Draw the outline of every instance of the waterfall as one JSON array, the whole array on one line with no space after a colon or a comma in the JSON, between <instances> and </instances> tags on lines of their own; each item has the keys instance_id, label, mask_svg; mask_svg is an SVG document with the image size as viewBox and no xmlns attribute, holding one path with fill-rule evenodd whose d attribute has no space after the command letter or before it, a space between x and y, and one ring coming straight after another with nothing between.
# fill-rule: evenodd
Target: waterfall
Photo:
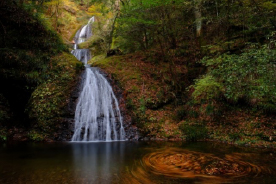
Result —
<instances>
[{"instance_id":1,"label":"waterfall","mask_svg":"<svg viewBox=\"0 0 276 184\"><path fill-rule=\"evenodd\" d=\"M91 59L91 55L89 49L75 49L76 50L72 50L71 54L72 53L78 60L82 62L86 65L89 60Z\"/></svg>"},{"instance_id":2,"label":"waterfall","mask_svg":"<svg viewBox=\"0 0 276 184\"><path fill-rule=\"evenodd\" d=\"M99 71L97 68L90 67L87 63L91 58L90 49L78 49L78 44L85 41L92 36L91 25L95 21L93 16L89 21L87 25L83 26L75 35L75 42L74 49L71 53L80 61L84 63L85 67L85 71L82 88L77 104L75 114L75 130L71 141L106 141L125 140L125 132L123 126L123 122L120 110L118 101L109 83L103 75Z\"/></svg>"},{"instance_id":3,"label":"waterfall","mask_svg":"<svg viewBox=\"0 0 276 184\"><path fill-rule=\"evenodd\" d=\"M79 44L86 41L86 40L92 36L91 24L93 24L94 20L95 20L93 15L93 17L88 21L88 24L84 26L80 29L77 32L74 38L75 43L74 45L74 49L77 49L78 48L78 44Z\"/></svg>"}]
</instances>

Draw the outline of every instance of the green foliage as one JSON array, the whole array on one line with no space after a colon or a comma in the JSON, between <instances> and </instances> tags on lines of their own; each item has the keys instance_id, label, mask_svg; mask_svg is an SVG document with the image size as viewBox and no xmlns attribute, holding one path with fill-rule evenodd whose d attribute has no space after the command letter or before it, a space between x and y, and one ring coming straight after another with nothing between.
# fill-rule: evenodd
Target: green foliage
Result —
<instances>
[{"instance_id":1,"label":"green foliage","mask_svg":"<svg viewBox=\"0 0 276 184\"><path fill-rule=\"evenodd\" d=\"M192 95L194 99L198 102L200 102L203 100L208 100L206 101L212 100L219 97L222 91L222 84L216 82L215 78L209 75L207 75L200 79L197 79L195 83L196 84L191 87L194 87L194 91Z\"/></svg>"},{"instance_id":2,"label":"green foliage","mask_svg":"<svg viewBox=\"0 0 276 184\"><path fill-rule=\"evenodd\" d=\"M247 42L253 42L263 43L264 39L267 34L275 29L275 8L272 6L269 8L265 5L270 4L270 0L246 1L228 1L224 0L214 2L208 1L202 2L202 13L204 17L204 21L208 25L208 30L206 33L206 37L209 39L208 42L213 42L217 45L221 45L226 50L234 50L243 48L244 44Z\"/></svg>"},{"instance_id":3,"label":"green foliage","mask_svg":"<svg viewBox=\"0 0 276 184\"><path fill-rule=\"evenodd\" d=\"M146 99L145 101L144 97L141 97L139 100L140 106L138 110L139 110L140 114L145 115L146 109Z\"/></svg>"},{"instance_id":4,"label":"green foliage","mask_svg":"<svg viewBox=\"0 0 276 184\"><path fill-rule=\"evenodd\" d=\"M87 40L87 41L80 44L79 43L79 48L81 49L88 48L86 49L90 48L91 51L93 56L96 56L104 54L107 52L107 48L105 38L98 35L93 35L92 37Z\"/></svg>"},{"instance_id":5,"label":"green foliage","mask_svg":"<svg viewBox=\"0 0 276 184\"><path fill-rule=\"evenodd\" d=\"M229 102L236 103L240 100L245 100L248 104L262 108L269 111L276 111L276 84L276 67L275 65L276 49L270 49L266 46L264 46L260 48L256 47L245 50L242 54L238 55L223 54L213 59L205 59L201 61L204 64L209 67L208 75L196 82L193 96L196 98L202 95L204 99L214 99L218 97L218 92L222 92L224 96ZM209 90L209 86L213 86L213 90Z\"/></svg>"},{"instance_id":6,"label":"green foliage","mask_svg":"<svg viewBox=\"0 0 276 184\"><path fill-rule=\"evenodd\" d=\"M186 121L185 121L179 125L181 126L179 127L187 141L193 141L202 140L208 138L208 131L206 127L204 125L196 123L190 123Z\"/></svg>"},{"instance_id":7,"label":"green foliage","mask_svg":"<svg viewBox=\"0 0 276 184\"><path fill-rule=\"evenodd\" d=\"M28 134L29 139L33 141L43 141L45 139L45 135L43 133L35 131L36 130L31 130Z\"/></svg>"},{"instance_id":8,"label":"green foliage","mask_svg":"<svg viewBox=\"0 0 276 184\"><path fill-rule=\"evenodd\" d=\"M167 49L177 48L181 50L185 49L186 42L192 43L193 40L198 39L195 35L195 29L199 24L203 32L199 41L201 45L218 44L218 51L230 50L234 50L242 48L245 42L254 42L263 43L264 39L267 34L275 29L275 3L268 0L250 1L207 1L159 0L134 0L130 1L122 1L122 4L116 27L116 44L125 52L133 52L137 50L144 50L152 48L159 48L165 58ZM201 15L194 15L197 11Z\"/></svg>"},{"instance_id":9,"label":"green foliage","mask_svg":"<svg viewBox=\"0 0 276 184\"><path fill-rule=\"evenodd\" d=\"M185 27L189 21L191 16L186 16L187 14L191 15L190 7L190 3L186 1L183 2L170 0L166 1L158 0L153 1L145 0L139 1L135 0L130 2L124 2L117 22L116 33L116 39L117 45L125 52L132 52L138 50L143 50L148 49L152 47L158 46L161 50L171 47L176 47L176 40L181 39L183 35L190 31ZM186 20L187 21L183 21L184 15Z\"/></svg>"},{"instance_id":10,"label":"green foliage","mask_svg":"<svg viewBox=\"0 0 276 184\"><path fill-rule=\"evenodd\" d=\"M68 53L64 53L58 56L57 56L51 61L52 69L48 74L49 75L49 79L37 87L35 91L32 94L29 104L28 113L29 111L29 117L33 119L35 123L33 125L36 131L40 132L42 136L43 135L53 135L55 131L59 128L59 122L60 124L59 118L64 116L66 107L68 104L68 100L72 90L75 84L77 75L76 68L79 68L80 62L72 55ZM41 137L34 136L37 134L33 134L32 138L36 139L37 138L39 139Z\"/></svg>"}]
</instances>

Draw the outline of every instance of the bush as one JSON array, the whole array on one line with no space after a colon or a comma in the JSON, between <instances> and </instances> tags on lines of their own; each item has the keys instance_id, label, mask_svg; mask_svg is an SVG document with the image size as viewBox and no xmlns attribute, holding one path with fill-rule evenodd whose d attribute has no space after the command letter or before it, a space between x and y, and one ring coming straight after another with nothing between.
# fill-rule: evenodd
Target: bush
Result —
<instances>
[{"instance_id":1,"label":"bush","mask_svg":"<svg viewBox=\"0 0 276 184\"><path fill-rule=\"evenodd\" d=\"M44 136L41 132L37 132L34 130L32 130L28 133L28 138L29 136L30 140L35 141L43 141L45 137Z\"/></svg>"},{"instance_id":2,"label":"bush","mask_svg":"<svg viewBox=\"0 0 276 184\"><path fill-rule=\"evenodd\" d=\"M185 122L182 123L179 128L181 128L180 129L184 135L187 141L194 141L201 140L207 138L208 138L208 132L207 128L203 125L201 124L197 124L189 123L185 121Z\"/></svg>"},{"instance_id":3,"label":"bush","mask_svg":"<svg viewBox=\"0 0 276 184\"><path fill-rule=\"evenodd\" d=\"M218 97L220 91L222 92L224 97L231 103L236 103L243 99L247 104L261 108L268 111L276 111L276 66L275 62L276 54L276 49L270 49L266 46L264 46L260 48L255 48L255 47L245 50L241 55L231 54L233 55L225 54L219 56L219 57L211 59L203 59L201 62L210 68L207 75L201 79L197 80L194 86L195 90L192 95L196 100L205 99L209 100Z\"/></svg>"},{"instance_id":4,"label":"bush","mask_svg":"<svg viewBox=\"0 0 276 184\"><path fill-rule=\"evenodd\" d=\"M207 101L217 98L218 98L222 91L222 84L216 81L214 77L210 75L207 75L202 78L197 80L196 81L194 86L194 91L192 95L196 102Z\"/></svg>"}]
</instances>

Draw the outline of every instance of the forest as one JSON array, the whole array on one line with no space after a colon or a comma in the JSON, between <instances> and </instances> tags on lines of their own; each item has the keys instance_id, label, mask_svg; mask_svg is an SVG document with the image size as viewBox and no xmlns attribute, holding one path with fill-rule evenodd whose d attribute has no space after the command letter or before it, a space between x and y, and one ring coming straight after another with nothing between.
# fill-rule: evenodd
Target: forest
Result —
<instances>
[{"instance_id":1,"label":"forest","mask_svg":"<svg viewBox=\"0 0 276 184\"><path fill-rule=\"evenodd\" d=\"M72 135L71 127L74 116L74 103L77 97L75 92L78 87L84 69L83 64L70 54L73 48L75 34L93 15L96 19L92 26L93 34L88 40L79 44L79 49L89 49L93 57L87 62L93 67L99 67L113 81L113 85L120 89L120 107L124 115L124 121L137 128L138 134L132 139L147 140L182 140L191 141L208 140L250 146L275 148L276 134L276 0L100 0L5 0L0 2L0 79L2 83L0 90L0 140L39 141L54 141L69 140Z\"/></svg>"}]
</instances>

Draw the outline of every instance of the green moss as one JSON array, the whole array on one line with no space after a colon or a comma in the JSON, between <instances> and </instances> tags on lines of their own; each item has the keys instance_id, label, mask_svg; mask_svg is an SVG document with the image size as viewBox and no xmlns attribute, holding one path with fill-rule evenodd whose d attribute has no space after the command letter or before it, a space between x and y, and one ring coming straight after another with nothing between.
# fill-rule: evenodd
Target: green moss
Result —
<instances>
[{"instance_id":1,"label":"green moss","mask_svg":"<svg viewBox=\"0 0 276 184\"><path fill-rule=\"evenodd\" d=\"M90 59L89 64L93 64L100 61L104 60L106 56L105 55L104 53L103 55L101 55L93 56L91 60Z\"/></svg>"},{"instance_id":2,"label":"green moss","mask_svg":"<svg viewBox=\"0 0 276 184\"><path fill-rule=\"evenodd\" d=\"M31 138L39 138L51 135L58 129L60 121L59 123L58 118L64 116L66 106L67 106L71 91L75 84L77 76L80 63L74 56L68 53L63 53L52 59L51 63L53 68L48 74L49 78L46 82L37 87L37 89L33 93L29 105L29 117L35 120L33 126L36 132L40 132L41 136L31 136Z\"/></svg>"},{"instance_id":3,"label":"green moss","mask_svg":"<svg viewBox=\"0 0 276 184\"><path fill-rule=\"evenodd\" d=\"M98 58L96 57L94 61L96 61L93 64L93 66L99 66L97 67L107 68L113 66L111 67L115 67L122 62L123 58L123 56L119 56L109 57L104 58L102 54L101 56L98 56L102 58ZM113 71L112 73L114 73Z\"/></svg>"}]
</instances>

